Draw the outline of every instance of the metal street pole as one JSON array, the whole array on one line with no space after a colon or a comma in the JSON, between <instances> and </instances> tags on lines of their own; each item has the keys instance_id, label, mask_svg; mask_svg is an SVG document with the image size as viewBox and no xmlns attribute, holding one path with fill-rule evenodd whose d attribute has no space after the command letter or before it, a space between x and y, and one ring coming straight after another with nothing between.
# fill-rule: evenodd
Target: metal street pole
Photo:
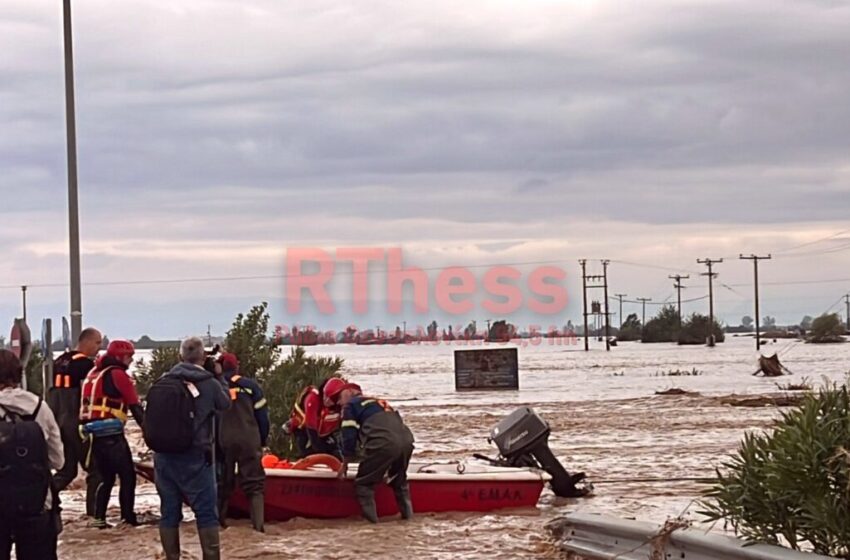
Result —
<instances>
[{"instance_id":1,"label":"metal street pole","mask_svg":"<svg viewBox=\"0 0 850 560\"><path fill-rule=\"evenodd\" d=\"M21 286L22 294L22 317L25 323L26 322L27 316L27 300L26 296L27 288L26 284Z\"/></svg>"},{"instance_id":2,"label":"metal street pole","mask_svg":"<svg viewBox=\"0 0 850 560\"><path fill-rule=\"evenodd\" d=\"M69 240L70 272L71 334L73 342L77 340L82 329L79 224L76 140L73 64L71 7L71 0L63 0L64 48L66 127L68 186Z\"/></svg>"}]
</instances>

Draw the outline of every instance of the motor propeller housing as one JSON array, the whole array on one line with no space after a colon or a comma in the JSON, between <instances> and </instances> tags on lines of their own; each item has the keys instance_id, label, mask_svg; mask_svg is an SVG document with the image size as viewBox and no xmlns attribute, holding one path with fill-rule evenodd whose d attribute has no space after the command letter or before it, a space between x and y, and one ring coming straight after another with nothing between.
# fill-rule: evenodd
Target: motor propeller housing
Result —
<instances>
[{"instance_id":1,"label":"motor propeller housing","mask_svg":"<svg viewBox=\"0 0 850 560\"><path fill-rule=\"evenodd\" d=\"M491 431L488 441L495 443L499 450L501 456L510 466L540 468L553 476L549 484L556 495L562 497L579 497L585 495L590 491L586 488L580 488L575 485L586 477L583 473L570 474L552 453L548 443L550 428L547 422L530 407L521 407L514 411L499 422Z\"/></svg>"}]
</instances>

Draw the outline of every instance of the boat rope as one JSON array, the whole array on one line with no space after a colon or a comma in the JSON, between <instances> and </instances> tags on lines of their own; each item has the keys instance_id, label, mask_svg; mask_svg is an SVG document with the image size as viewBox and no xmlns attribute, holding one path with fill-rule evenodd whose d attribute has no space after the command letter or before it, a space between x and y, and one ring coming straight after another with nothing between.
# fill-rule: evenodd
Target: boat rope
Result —
<instances>
[{"instance_id":1,"label":"boat rope","mask_svg":"<svg viewBox=\"0 0 850 560\"><path fill-rule=\"evenodd\" d=\"M688 482L692 482L704 484L712 484L716 482L717 478L707 477L673 477L675 478L659 477L631 478L605 479L598 480L589 478L593 485L602 484L621 484L644 483Z\"/></svg>"}]
</instances>

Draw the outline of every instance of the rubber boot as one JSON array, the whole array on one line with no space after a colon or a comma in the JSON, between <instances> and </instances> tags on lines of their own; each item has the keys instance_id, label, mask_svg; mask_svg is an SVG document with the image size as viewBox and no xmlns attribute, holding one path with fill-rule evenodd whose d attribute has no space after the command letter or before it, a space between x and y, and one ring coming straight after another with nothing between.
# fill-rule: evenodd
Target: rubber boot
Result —
<instances>
[{"instance_id":1,"label":"rubber boot","mask_svg":"<svg viewBox=\"0 0 850 560\"><path fill-rule=\"evenodd\" d=\"M201 546L203 560L220 560L220 543L219 526L214 526L198 530L199 538Z\"/></svg>"},{"instance_id":2,"label":"rubber boot","mask_svg":"<svg viewBox=\"0 0 850 560\"><path fill-rule=\"evenodd\" d=\"M360 506L363 517L368 521L372 523L377 523L378 519L375 500L374 497L374 489L366 486L355 485L355 491L358 502Z\"/></svg>"},{"instance_id":3,"label":"rubber boot","mask_svg":"<svg viewBox=\"0 0 850 560\"><path fill-rule=\"evenodd\" d=\"M165 560L179 560L181 551L180 550L180 543L179 528L164 528L160 527L159 531L161 543L165 554Z\"/></svg>"},{"instance_id":4,"label":"rubber boot","mask_svg":"<svg viewBox=\"0 0 850 560\"><path fill-rule=\"evenodd\" d=\"M401 515L402 519L408 520L412 518L414 513L409 490L409 486L406 484L398 488L394 488L394 492L398 508Z\"/></svg>"},{"instance_id":5,"label":"rubber boot","mask_svg":"<svg viewBox=\"0 0 850 560\"><path fill-rule=\"evenodd\" d=\"M264 494L255 494L250 497L250 515L253 529L264 534Z\"/></svg>"},{"instance_id":6,"label":"rubber boot","mask_svg":"<svg viewBox=\"0 0 850 560\"><path fill-rule=\"evenodd\" d=\"M228 504L229 500L223 499L219 496L218 504L219 522L222 529L227 528L227 522L226 522L229 506Z\"/></svg>"}]
</instances>

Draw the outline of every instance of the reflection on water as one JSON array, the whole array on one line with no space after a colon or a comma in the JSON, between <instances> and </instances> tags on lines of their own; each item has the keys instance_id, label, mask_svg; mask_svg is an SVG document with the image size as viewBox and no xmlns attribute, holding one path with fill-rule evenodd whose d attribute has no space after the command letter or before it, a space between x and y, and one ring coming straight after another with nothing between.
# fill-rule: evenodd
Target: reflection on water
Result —
<instances>
[{"instance_id":1,"label":"reflection on water","mask_svg":"<svg viewBox=\"0 0 850 560\"><path fill-rule=\"evenodd\" d=\"M537 510L476 514L424 514L408 524L390 520L374 527L355 519L330 521L300 520L270 525L268 534L260 537L239 520L223 533L224 558L360 558L365 548L383 559L404 556L424 558L558 558L542 527L553 517L571 511L601 512L659 521L693 507L701 487L693 482L627 483L626 478L668 478L711 476L713 470L736 445L745 430L766 428L777 413L774 408L738 408L722 405L713 395L776 392L775 380L752 377L757 356L751 339L731 339L715 348L623 343L608 353L598 350L586 353L573 346L542 345L520 348L520 390L515 392L454 393L452 351L468 346L341 346L309 348L312 353L345 357L345 373L368 391L388 398L402 413L417 437L417 456L424 458L462 459L474 452L495 454L485 440L490 427L519 404L534 406L552 425L551 447L569 468L586 471L596 483L596 496L580 500L559 499L546 490ZM101 555L105 545L127 558L154 558L159 548L155 526L105 531L87 529L81 517L81 495L72 493L66 501L71 522L62 537L61 558L79 559ZM850 345L816 346L779 341L775 349L790 348L781 358L796 381L802 378L842 380L850 367ZM141 484L138 509L155 518L158 503L152 485ZM183 540L193 557L200 558L193 527L185 523ZM673 386L697 392L702 396L655 396L653 392ZM658 375L673 370L697 370L701 375L674 377ZM773 354L774 344L764 350Z\"/></svg>"}]
</instances>

